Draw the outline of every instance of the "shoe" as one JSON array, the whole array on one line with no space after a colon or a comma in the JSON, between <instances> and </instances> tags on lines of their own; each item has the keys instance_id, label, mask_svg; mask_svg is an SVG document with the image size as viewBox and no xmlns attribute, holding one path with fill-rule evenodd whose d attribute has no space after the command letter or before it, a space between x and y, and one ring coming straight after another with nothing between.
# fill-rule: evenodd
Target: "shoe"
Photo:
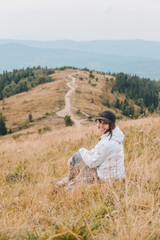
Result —
<instances>
[{"instance_id":1,"label":"shoe","mask_svg":"<svg viewBox=\"0 0 160 240\"><path fill-rule=\"evenodd\" d=\"M69 181L68 182L68 177L67 177L65 178L64 178L61 180L57 182L58 187L59 186L63 186L66 185Z\"/></svg>"},{"instance_id":2,"label":"shoe","mask_svg":"<svg viewBox=\"0 0 160 240\"><path fill-rule=\"evenodd\" d=\"M75 182L73 181L69 181L71 182L68 182L65 188L66 191L71 190L72 190L73 186Z\"/></svg>"}]
</instances>

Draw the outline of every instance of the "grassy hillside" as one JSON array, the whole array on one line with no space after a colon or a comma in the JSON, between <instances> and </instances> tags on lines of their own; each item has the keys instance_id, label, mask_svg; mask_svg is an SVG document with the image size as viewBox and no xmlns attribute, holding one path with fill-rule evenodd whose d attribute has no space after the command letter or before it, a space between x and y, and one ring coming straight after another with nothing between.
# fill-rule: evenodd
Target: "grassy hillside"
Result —
<instances>
[{"instance_id":1,"label":"grassy hillside","mask_svg":"<svg viewBox=\"0 0 160 240\"><path fill-rule=\"evenodd\" d=\"M97 116L98 113L104 110L109 107L111 107L116 113L120 113L120 111L114 107L114 103L116 102L117 96L123 102L125 98L125 94L119 94L115 92L114 94L111 93L112 87L115 81L115 78L106 74L101 74L93 71L91 76L93 76L94 77L90 77L90 72L84 71L80 71L77 77L77 86L76 90L72 96L72 101L75 108L83 112L85 112L89 115Z\"/></svg>"},{"instance_id":2,"label":"grassy hillside","mask_svg":"<svg viewBox=\"0 0 160 240\"><path fill-rule=\"evenodd\" d=\"M74 127L55 129L42 135L35 133L31 135L22 135L15 139L10 135L5 136L0 138L1 149L0 154L0 165L1 171L0 182L1 186L0 197L0 221L1 225L0 232L1 239L100 239L128 239L159 239L160 235L160 187L159 189L160 175L159 165L160 159L159 155L160 147L160 124L159 117L145 119L122 121L122 120L117 123L123 131L125 135L125 140L124 144L125 154L126 181L122 183L116 183L104 184L87 188L79 188L73 192L68 193L63 188L59 189L55 184L58 180L67 175L67 168L66 163L68 158L81 147L92 148L98 141L99 135L95 125L91 123L87 126L77 129Z\"/></svg>"},{"instance_id":3,"label":"grassy hillside","mask_svg":"<svg viewBox=\"0 0 160 240\"><path fill-rule=\"evenodd\" d=\"M64 125L64 120L56 115L56 112L63 108L65 103L64 98L65 94L68 90L66 83L70 81L69 74L73 74L76 79L76 89L71 97L71 102L72 110L78 118L86 119L90 117L98 116L96 115L107 108L110 108L117 114L118 118L124 118L123 113L124 102L127 101L127 106L134 109L134 113L128 113L128 115L134 118L139 116L142 117L145 111L146 116L149 114L147 108L143 107L143 112L141 112L142 107L135 104L136 103L134 99L126 99L126 94L116 91L111 91L116 82L115 78L104 73L100 73L93 71L61 68L63 69L57 69L54 74L48 76L55 81L39 85L26 92L20 93L16 95L6 98L0 101L0 110L6 119L7 128L12 130L13 132L33 126L41 123L42 126L47 125L54 125L58 123ZM29 114L32 114L32 122L29 122ZM121 107L117 107L117 100L118 100Z\"/></svg>"},{"instance_id":4,"label":"grassy hillside","mask_svg":"<svg viewBox=\"0 0 160 240\"><path fill-rule=\"evenodd\" d=\"M51 118L54 124L53 118L55 117L55 112L64 107L64 96L68 89L65 82L70 81L66 78L73 70L65 70L67 71L58 72L50 76L54 79L56 79L56 81L40 85L34 88L27 92L18 94L5 99L0 102L0 107L1 111L6 118L7 127L12 129L13 131L16 130L23 128L29 126L28 117L30 112L32 114L33 122L29 125L34 125L38 123L36 122ZM56 122L56 117L55 120Z\"/></svg>"},{"instance_id":5,"label":"grassy hillside","mask_svg":"<svg viewBox=\"0 0 160 240\"><path fill-rule=\"evenodd\" d=\"M71 69L67 69L63 71L57 70L52 76L56 81L37 86L27 92L12 96L0 102L0 107L7 121L7 127L17 131L11 135L0 136L0 167L1 171L0 180L0 239L25 239L29 240L46 239L92 239L101 240L110 239L123 240L160 239L160 171L159 167L160 157L160 115L153 114L145 118L130 120L123 116L120 110L113 106L116 99L125 100L125 93L111 92L115 80L113 77L95 72L82 71ZM69 88L65 84L71 80L67 76L71 74L76 77L76 90L71 96L71 107L77 118L88 119L88 116L96 116L99 112L108 108L104 103L110 104L111 109L123 119L117 121L117 125L121 128L125 135L124 147L125 157L126 181L102 184L89 187L79 187L73 192L66 192L64 188L58 188L55 182L68 175L67 161L72 154L82 147L90 149L98 142L100 136L94 121L87 121L81 128L71 127L65 127L63 118L57 116L56 112L64 108L64 97ZM133 103L133 99L128 102L134 105L137 112L141 109ZM33 122L28 122L29 112L33 117Z\"/></svg>"}]
</instances>

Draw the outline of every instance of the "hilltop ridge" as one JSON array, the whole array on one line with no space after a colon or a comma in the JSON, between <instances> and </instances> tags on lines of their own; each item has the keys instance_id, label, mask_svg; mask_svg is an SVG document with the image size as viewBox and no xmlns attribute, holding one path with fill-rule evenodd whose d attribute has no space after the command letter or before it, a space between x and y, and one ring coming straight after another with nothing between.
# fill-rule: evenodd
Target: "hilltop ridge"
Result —
<instances>
[{"instance_id":1,"label":"hilltop ridge","mask_svg":"<svg viewBox=\"0 0 160 240\"><path fill-rule=\"evenodd\" d=\"M124 87L130 78L133 85L131 76L120 74L121 84L116 83L116 77L94 71L63 67L55 70L48 76L54 80L34 87L28 91L13 95L0 101L1 112L6 116L7 124L14 132L0 137L0 165L1 169L0 182L1 187L0 196L0 205L2 210L0 214L1 227L0 234L1 239L24 239L28 240L39 239L95 239L100 240L127 239L159 239L160 233L160 227L159 223L160 213L159 201L160 197L159 185L160 179L159 163L160 141L160 118L158 114L152 114L148 112L148 108L144 105L147 117L140 113L141 107L137 105L135 99L128 99L133 92L126 92ZM110 182L89 186L80 186L72 192L68 192L63 188L57 186L56 182L68 175L67 160L81 148L91 149L99 142L100 135L94 121L89 121L100 112L109 108L116 113L117 119L116 123L124 133L125 138L124 143L126 180L122 182ZM64 115L58 117L57 113L65 108L65 96L69 96L71 106L69 110L78 121L85 120L80 128L75 125L66 128L64 121ZM136 113L140 114L138 119L132 119L122 114L125 109L125 105L131 110L129 106L134 106ZM66 94L70 91L70 84L75 81L75 89L70 96ZM146 79L146 90L155 84ZM33 119L29 122L28 117L31 112ZM142 80L137 79L137 83L145 84ZM43 69L38 69L38 73L42 75ZM146 104L141 98L139 104ZM141 95L137 90L135 97Z\"/></svg>"},{"instance_id":2,"label":"hilltop ridge","mask_svg":"<svg viewBox=\"0 0 160 240\"><path fill-rule=\"evenodd\" d=\"M132 76L121 73L114 76L105 74L101 72L91 71L87 69L77 69L70 67L65 67L57 69L45 69L37 68L16 71L12 73L6 73L2 76L0 76L4 82L4 78L8 79L8 85L3 88L2 95L6 94L4 99L0 101L0 105L1 111L6 118L7 127L14 132L23 129L40 124L45 125L64 124L64 117L59 117L57 113L65 107L65 96L70 88L69 83L72 75L75 80L74 87L75 88L70 97L70 109L67 114L72 116L73 119L75 117L80 120L91 120L101 112L107 108L113 109L119 119L128 117L131 118L135 118L147 116L157 111L158 103L158 93L160 86L158 82L152 82L147 79L141 79L135 76ZM21 89L22 93L14 95L17 90ZM32 121L29 123L29 114L32 114ZM15 80L17 75L20 80ZM7 98L6 96L11 96Z\"/></svg>"}]
</instances>

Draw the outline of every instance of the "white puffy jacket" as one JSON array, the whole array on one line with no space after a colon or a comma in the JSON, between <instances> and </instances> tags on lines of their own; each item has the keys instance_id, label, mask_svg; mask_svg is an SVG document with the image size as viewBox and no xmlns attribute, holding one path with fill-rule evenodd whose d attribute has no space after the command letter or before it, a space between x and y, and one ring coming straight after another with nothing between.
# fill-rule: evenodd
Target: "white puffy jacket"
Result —
<instances>
[{"instance_id":1,"label":"white puffy jacket","mask_svg":"<svg viewBox=\"0 0 160 240\"><path fill-rule=\"evenodd\" d=\"M114 130L112 132L112 137L110 140L110 135L108 135L108 133L102 135L99 142L98 143L93 149L89 150L82 148L79 151L84 162L91 168L97 168L97 173L98 177L102 180L107 181L111 179L120 179L125 178L124 159L124 152L122 143L124 138L124 135L118 126L116 126Z\"/></svg>"}]
</instances>

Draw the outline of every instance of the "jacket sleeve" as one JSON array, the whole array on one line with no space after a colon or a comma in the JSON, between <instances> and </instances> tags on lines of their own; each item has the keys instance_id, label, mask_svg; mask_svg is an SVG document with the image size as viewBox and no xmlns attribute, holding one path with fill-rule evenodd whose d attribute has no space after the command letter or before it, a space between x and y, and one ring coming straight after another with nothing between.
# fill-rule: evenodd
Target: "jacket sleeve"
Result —
<instances>
[{"instance_id":1,"label":"jacket sleeve","mask_svg":"<svg viewBox=\"0 0 160 240\"><path fill-rule=\"evenodd\" d=\"M110 141L104 143L104 142L102 143L101 141L95 146L96 147L90 150L84 149L86 148L81 148L79 151L83 160L86 164L88 167L93 168L97 167L102 164L108 154L108 153L110 150Z\"/></svg>"}]
</instances>

